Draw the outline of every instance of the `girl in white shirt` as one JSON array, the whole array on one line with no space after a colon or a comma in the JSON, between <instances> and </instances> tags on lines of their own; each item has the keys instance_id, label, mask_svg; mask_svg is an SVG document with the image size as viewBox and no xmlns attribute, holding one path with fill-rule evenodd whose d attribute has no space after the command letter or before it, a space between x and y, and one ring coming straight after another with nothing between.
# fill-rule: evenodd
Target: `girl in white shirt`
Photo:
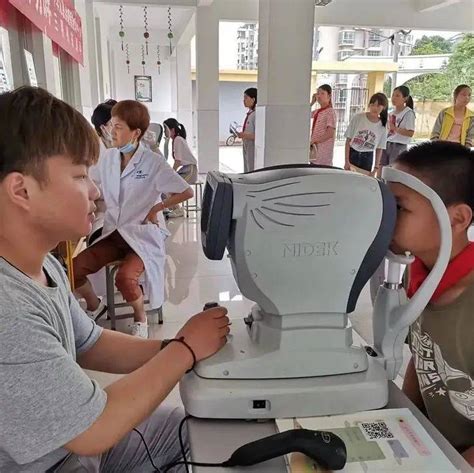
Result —
<instances>
[{"instance_id":1,"label":"girl in white shirt","mask_svg":"<svg viewBox=\"0 0 474 473\"><path fill-rule=\"evenodd\" d=\"M376 176L379 172L379 165L382 153L386 146L387 135L388 103L387 97L382 93L376 93L370 99L368 108L368 112L359 113L353 116L347 129L345 134L346 138L345 157L345 169L359 172ZM375 167L374 164L374 153L375 155Z\"/></svg>"},{"instance_id":2,"label":"girl in white shirt","mask_svg":"<svg viewBox=\"0 0 474 473\"><path fill-rule=\"evenodd\" d=\"M180 124L175 118L170 118L164 121L164 125L165 137L172 140L172 156L174 160L173 169L189 184L193 184L197 182L198 176L198 172L197 161L190 148L186 140L187 134L184 125ZM174 207L167 217L171 218L180 217L184 215L183 209L179 205Z\"/></svg>"},{"instance_id":3,"label":"girl in white shirt","mask_svg":"<svg viewBox=\"0 0 474 473\"><path fill-rule=\"evenodd\" d=\"M386 149L382 152L381 166L391 165L396 159L401 152L405 151L413 136L415 131L415 119L414 104L408 87L402 85L394 89L391 99L392 103L395 108L389 116L388 124L389 128Z\"/></svg>"}]
</instances>

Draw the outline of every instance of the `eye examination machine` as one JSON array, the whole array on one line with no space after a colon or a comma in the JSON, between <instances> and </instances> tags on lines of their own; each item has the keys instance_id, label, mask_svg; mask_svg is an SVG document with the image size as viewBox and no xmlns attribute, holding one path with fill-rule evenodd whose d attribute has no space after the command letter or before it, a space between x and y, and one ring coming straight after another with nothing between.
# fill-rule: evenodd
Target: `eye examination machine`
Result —
<instances>
[{"instance_id":1,"label":"eye examination machine","mask_svg":"<svg viewBox=\"0 0 474 473\"><path fill-rule=\"evenodd\" d=\"M200 418L255 419L315 416L348 413L385 407L388 401L388 381L396 377L402 365L403 347L409 328L428 303L448 264L451 250L451 228L446 208L436 193L413 176L391 168L384 168L382 180L337 169L303 165L292 165L268 168L246 174L209 173L205 189L201 223L203 251L210 260L220 260L228 252L236 282L242 294L256 303L243 320L234 321L229 341L221 351L198 364L181 382L180 391L186 412ZM441 228L441 247L436 264L428 277L412 299L408 300L400 281L404 266L413 262L410 255L394 255L389 249L395 227L397 210L395 199L389 188L391 182L404 184L427 198L435 210ZM373 347L355 343L348 315L354 311L362 290L379 268L385 268L385 277L378 290L373 309Z\"/></svg>"}]
</instances>

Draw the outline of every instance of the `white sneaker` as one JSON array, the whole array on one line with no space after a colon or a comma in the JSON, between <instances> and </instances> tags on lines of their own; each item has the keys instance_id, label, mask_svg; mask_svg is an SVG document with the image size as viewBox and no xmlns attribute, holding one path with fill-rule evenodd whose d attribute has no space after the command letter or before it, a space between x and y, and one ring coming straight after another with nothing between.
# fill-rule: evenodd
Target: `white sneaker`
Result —
<instances>
[{"instance_id":1,"label":"white sneaker","mask_svg":"<svg viewBox=\"0 0 474 473\"><path fill-rule=\"evenodd\" d=\"M132 324L128 326L131 328L131 335L134 336L146 339L148 338L148 325L145 323L139 322L135 322Z\"/></svg>"},{"instance_id":2,"label":"white sneaker","mask_svg":"<svg viewBox=\"0 0 474 473\"><path fill-rule=\"evenodd\" d=\"M104 301L104 297L99 297L99 305L96 310L92 311L86 309L86 314L95 321L97 321L100 317L106 313L107 309L107 307Z\"/></svg>"},{"instance_id":3,"label":"white sneaker","mask_svg":"<svg viewBox=\"0 0 474 473\"><path fill-rule=\"evenodd\" d=\"M169 215L168 213L168 218L176 218L183 217L184 215L184 210L180 207L170 211Z\"/></svg>"}]
</instances>

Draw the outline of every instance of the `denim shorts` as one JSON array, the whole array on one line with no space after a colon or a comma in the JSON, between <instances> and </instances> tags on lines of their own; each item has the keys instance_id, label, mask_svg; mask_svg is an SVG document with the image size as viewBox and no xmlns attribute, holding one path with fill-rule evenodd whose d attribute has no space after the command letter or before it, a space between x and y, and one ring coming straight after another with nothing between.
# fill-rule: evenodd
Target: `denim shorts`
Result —
<instances>
[{"instance_id":1,"label":"denim shorts","mask_svg":"<svg viewBox=\"0 0 474 473\"><path fill-rule=\"evenodd\" d=\"M357 151L352 148L350 148L349 156L349 160L352 165L356 167L364 170L370 172L372 171L373 164L374 158L374 151L368 152L361 152Z\"/></svg>"}]
</instances>

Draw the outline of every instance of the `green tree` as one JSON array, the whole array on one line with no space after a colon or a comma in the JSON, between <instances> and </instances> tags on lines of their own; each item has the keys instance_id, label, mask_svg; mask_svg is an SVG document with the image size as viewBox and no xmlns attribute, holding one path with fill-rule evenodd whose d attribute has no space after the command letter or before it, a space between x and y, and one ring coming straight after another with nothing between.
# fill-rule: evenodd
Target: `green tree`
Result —
<instances>
[{"instance_id":1,"label":"green tree","mask_svg":"<svg viewBox=\"0 0 474 473\"><path fill-rule=\"evenodd\" d=\"M441 54L446 54L452 52L452 43L441 36L437 35L433 36L429 36L423 35L423 37L417 40L411 52L411 55L418 55Z\"/></svg>"},{"instance_id":2,"label":"green tree","mask_svg":"<svg viewBox=\"0 0 474 473\"><path fill-rule=\"evenodd\" d=\"M462 83L470 85L474 84L474 34L465 34L462 39L455 47L446 67L439 73L425 75L409 80L406 84L410 89L413 96L419 99L436 100L451 100L454 88L458 85Z\"/></svg>"},{"instance_id":3,"label":"green tree","mask_svg":"<svg viewBox=\"0 0 474 473\"><path fill-rule=\"evenodd\" d=\"M474 34L465 34L461 42L456 47L452 55L449 60L446 70L450 83L454 87L459 84L464 83L470 85L474 85Z\"/></svg>"}]
</instances>

